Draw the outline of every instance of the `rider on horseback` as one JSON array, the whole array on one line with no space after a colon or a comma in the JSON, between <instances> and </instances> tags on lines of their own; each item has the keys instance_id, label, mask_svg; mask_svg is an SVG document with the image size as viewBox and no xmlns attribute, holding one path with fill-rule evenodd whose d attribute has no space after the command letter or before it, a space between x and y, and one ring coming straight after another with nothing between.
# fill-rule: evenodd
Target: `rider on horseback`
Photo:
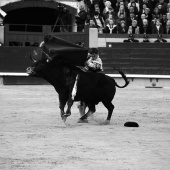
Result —
<instances>
[{"instance_id":1,"label":"rider on horseback","mask_svg":"<svg viewBox=\"0 0 170 170\"><path fill-rule=\"evenodd\" d=\"M97 48L90 48L89 51L87 58L87 61L85 63L84 71L87 71L85 72L89 71L96 72L103 71L102 62L101 58L99 57L99 53Z\"/></svg>"},{"instance_id":2,"label":"rider on horseback","mask_svg":"<svg viewBox=\"0 0 170 170\"><path fill-rule=\"evenodd\" d=\"M90 48L89 51L87 58L87 61L85 63L85 68L84 66L83 71L88 72L86 71L96 72L103 71L102 62L101 58L99 56L99 52L97 48ZM82 117L85 113L86 106L85 103L82 101L80 101L80 104L78 106L79 111Z\"/></svg>"},{"instance_id":3,"label":"rider on horseback","mask_svg":"<svg viewBox=\"0 0 170 170\"><path fill-rule=\"evenodd\" d=\"M102 61L99 56L99 53L97 48L90 48L89 51L87 58L87 60L84 65L86 66L83 67L79 67L85 72L96 72L103 71L102 62ZM75 97L77 92L77 88L78 76L80 75L77 75L75 81L73 88L67 103L69 105L73 105L70 103L73 103ZM85 104L83 101L80 101L80 105L79 103L78 106L81 117L85 114L86 105ZM66 111L65 117L70 116L71 113L67 113Z\"/></svg>"}]
</instances>

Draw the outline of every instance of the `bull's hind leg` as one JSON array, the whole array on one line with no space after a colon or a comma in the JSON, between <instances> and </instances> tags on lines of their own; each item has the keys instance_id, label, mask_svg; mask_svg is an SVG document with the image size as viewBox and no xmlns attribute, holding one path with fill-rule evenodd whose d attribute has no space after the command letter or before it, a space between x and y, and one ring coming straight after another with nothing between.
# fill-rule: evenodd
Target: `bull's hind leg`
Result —
<instances>
[{"instance_id":1,"label":"bull's hind leg","mask_svg":"<svg viewBox=\"0 0 170 170\"><path fill-rule=\"evenodd\" d=\"M93 114L96 110L95 105L90 105L88 106L89 108L88 112L81 117L78 121L77 123L88 123L88 122L87 118Z\"/></svg>"},{"instance_id":2,"label":"bull's hind leg","mask_svg":"<svg viewBox=\"0 0 170 170\"><path fill-rule=\"evenodd\" d=\"M114 106L111 102L112 101L102 101L102 102L104 105L108 110L108 114L107 118L104 123L105 125L109 125L110 124L110 120L113 112Z\"/></svg>"}]
</instances>

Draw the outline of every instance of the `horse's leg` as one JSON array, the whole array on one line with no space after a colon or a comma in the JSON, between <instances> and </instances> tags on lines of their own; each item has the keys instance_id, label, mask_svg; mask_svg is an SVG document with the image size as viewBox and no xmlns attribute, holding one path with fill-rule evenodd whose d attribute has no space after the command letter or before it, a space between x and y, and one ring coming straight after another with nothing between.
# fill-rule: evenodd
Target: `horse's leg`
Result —
<instances>
[{"instance_id":1,"label":"horse's leg","mask_svg":"<svg viewBox=\"0 0 170 170\"><path fill-rule=\"evenodd\" d=\"M109 101L102 101L102 102L104 105L108 110L108 114L107 118L104 123L104 125L109 125L110 123L110 121L114 107L114 105L110 102L112 101L107 100Z\"/></svg>"},{"instance_id":2,"label":"horse's leg","mask_svg":"<svg viewBox=\"0 0 170 170\"><path fill-rule=\"evenodd\" d=\"M79 111L80 115L81 118L84 114L85 115L86 106L85 102L81 101L80 100L80 104L78 106Z\"/></svg>"},{"instance_id":3,"label":"horse's leg","mask_svg":"<svg viewBox=\"0 0 170 170\"><path fill-rule=\"evenodd\" d=\"M68 108L67 106L67 109L66 114L63 116L67 117L71 115L71 108L74 102L74 98L77 92L77 79L78 75L75 80L74 84L70 85L69 90L69 95L67 103Z\"/></svg>"},{"instance_id":4,"label":"horse's leg","mask_svg":"<svg viewBox=\"0 0 170 170\"><path fill-rule=\"evenodd\" d=\"M67 100L66 98L63 98L63 96L59 95L59 105L61 117L64 122L66 121L66 118L64 117L65 113L64 110Z\"/></svg>"},{"instance_id":5,"label":"horse's leg","mask_svg":"<svg viewBox=\"0 0 170 170\"><path fill-rule=\"evenodd\" d=\"M89 108L88 112L79 119L77 123L88 123L88 122L87 118L93 114L96 110L95 105L90 105L88 106Z\"/></svg>"},{"instance_id":6,"label":"horse's leg","mask_svg":"<svg viewBox=\"0 0 170 170\"><path fill-rule=\"evenodd\" d=\"M64 116L67 117L71 115L71 108L74 102L74 99L73 101L70 94L68 101L67 102L67 108L66 112Z\"/></svg>"}]
</instances>

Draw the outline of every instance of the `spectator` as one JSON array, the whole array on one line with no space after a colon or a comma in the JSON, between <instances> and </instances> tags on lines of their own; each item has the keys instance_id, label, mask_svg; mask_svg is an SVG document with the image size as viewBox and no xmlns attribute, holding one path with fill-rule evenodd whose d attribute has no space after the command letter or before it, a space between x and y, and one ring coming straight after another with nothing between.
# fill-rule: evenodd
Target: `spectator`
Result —
<instances>
[{"instance_id":1,"label":"spectator","mask_svg":"<svg viewBox=\"0 0 170 170\"><path fill-rule=\"evenodd\" d=\"M95 9L93 1L89 0L86 0L85 2L87 6L87 10L89 13L87 14L91 17L89 18L93 17L93 16Z\"/></svg>"},{"instance_id":2,"label":"spectator","mask_svg":"<svg viewBox=\"0 0 170 170\"><path fill-rule=\"evenodd\" d=\"M156 6L157 2L157 0L150 0L150 3L152 4L152 8L153 10Z\"/></svg>"},{"instance_id":3,"label":"spectator","mask_svg":"<svg viewBox=\"0 0 170 170\"><path fill-rule=\"evenodd\" d=\"M137 33L144 34L152 34L150 33L156 34L160 34L164 33L168 34L167 29L170 24L170 23L166 21L169 19L170 21L170 5L169 0L84 0L84 1L92 11L88 12L92 15L88 18L90 25L90 27L95 27L108 33L124 33L128 32L130 34L139 34ZM79 21L80 17L76 17L76 22L79 28ZM78 31L83 30L82 28L78 29ZM84 29L84 24L85 23L81 24ZM81 8L80 10L79 14L81 12ZM128 27L128 31L126 31L127 29ZM157 20L159 19L160 21Z\"/></svg>"},{"instance_id":4,"label":"spectator","mask_svg":"<svg viewBox=\"0 0 170 170\"><path fill-rule=\"evenodd\" d=\"M91 19L94 21L96 28L98 28L99 33L102 33L104 28L105 27L103 18L101 16L100 17L98 12L97 12L95 12L94 17Z\"/></svg>"},{"instance_id":5,"label":"spectator","mask_svg":"<svg viewBox=\"0 0 170 170\"><path fill-rule=\"evenodd\" d=\"M90 17L91 13L90 15L90 10L91 9L87 8L87 15L85 23L85 25L90 24L90 23L91 15Z\"/></svg>"},{"instance_id":6,"label":"spectator","mask_svg":"<svg viewBox=\"0 0 170 170\"><path fill-rule=\"evenodd\" d=\"M116 16L114 11L113 8L109 8L109 10L103 18L106 20L110 14L111 14L114 20L116 19Z\"/></svg>"},{"instance_id":7,"label":"spectator","mask_svg":"<svg viewBox=\"0 0 170 170\"><path fill-rule=\"evenodd\" d=\"M130 13L134 13L135 17L137 18L139 14L140 13L136 10L135 9L133 6L130 6L128 11L128 15L129 17Z\"/></svg>"},{"instance_id":8,"label":"spectator","mask_svg":"<svg viewBox=\"0 0 170 170\"><path fill-rule=\"evenodd\" d=\"M99 7L98 0L95 2L94 0L94 9L95 11L97 7L98 8L101 9Z\"/></svg>"},{"instance_id":9,"label":"spectator","mask_svg":"<svg viewBox=\"0 0 170 170\"><path fill-rule=\"evenodd\" d=\"M138 16L139 10L136 6L136 3L134 2L132 2L130 7L133 7L134 9L135 14L137 14Z\"/></svg>"},{"instance_id":10,"label":"spectator","mask_svg":"<svg viewBox=\"0 0 170 170\"><path fill-rule=\"evenodd\" d=\"M120 34L126 34L128 31L128 27L126 26L126 22L122 20L120 23L120 26L119 24L117 32Z\"/></svg>"},{"instance_id":11,"label":"spectator","mask_svg":"<svg viewBox=\"0 0 170 170\"><path fill-rule=\"evenodd\" d=\"M164 30L162 25L161 24L160 20L158 19L157 18L155 25L153 25L152 30L152 34L159 34L159 35L164 33Z\"/></svg>"},{"instance_id":12,"label":"spectator","mask_svg":"<svg viewBox=\"0 0 170 170\"><path fill-rule=\"evenodd\" d=\"M137 18L136 18L134 13L133 12L131 13L130 14L129 18L127 18L127 26L130 27L128 26L132 25L132 21L135 20L137 20Z\"/></svg>"},{"instance_id":13,"label":"spectator","mask_svg":"<svg viewBox=\"0 0 170 170\"><path fill-rule=\"evenodd\" d=\"M80 11L76 17L75 15L77 27L77 32L83 32L86 19L87 19L87 12L85 10L83 5L81 5L79 9L80 9Z\"/></svg>"},{"instance_id":14,"label":"spectator","mask_svg":"<svg viewBox=\"0 0 170 170\"><path fill-rule=\"evenodd\" d=\"M166 16L167 14L167 20L170 20L170 2L167 9L167 11Z\"/></svg>"},{"instance_id":15,"label":"spectator","mask_svg":"<svg viewBox=\"0 0 170 170\"><path fill-rule=\"evenodd\" d=\"M120 0L117 0L115 5L115 9L114 7L116 14L118 12L120 5Z\"/></svg>"},{"instance_id":16,"label":"spectator","mask_svg":"<svg viewBox=\"0 0 170 170\"><path fill-rule=\"evenodd\" d=\"M113 8L112 7L108 7L108 8L107 12L104 8L103 15L104 20L106 20L107 19L109 14L112 14L114 19L115 19L115 13Z\"/></svg>"},{"instance_id":17,"label":"spectator","mask_svg":"<svg viewBox=\"0 0 170 170\"><path fill-rule=\"evenodd\" d=\"M138 24L139 26L143 26L143 19L146 19L146 16L144 12L143 15L142 13L138 22Z\"/></svg>"},{"instance_id":18,"label":"spectator","mask_svg":"<svg viewBox=\"0 0 170 170\"><path fill-rule=\"evenodd\" d=\"M170 20L167 20L165 32L163 33L167 34L170 34Z\"/></svg>"},{"instance_id":19,"label":"spectator","mask_svg":"<svg viewBox=\"0 0 170 170\"><path fill-rule=\"evenodd\" d=\"M95 6L95 12L98 12L99 16L103 17L103 15L100 10L99 6ZM94 14L93 15L94 17Z\"/></svg>"},{"instance_id":20,"label":"spectator","mask_svg":"<svg viewBox=\"0 0 170 170\"><path fill-rule=\"evenodd\" d=\"M168 3L167 6L167 13L170 13L170 3Z\"/></svg>"},{"instance_id":21,"label":"spectator","mask_svg":"<svg viewBox=\"0 0 170 170\"><path fill-rule=\"evenodd\" d=\"M106 25L103 31L104 33L108 33L112 34L113 33L117 33L117 25L116 25L114 20L110 20L109 22L110 23Z\"/></svg>"},{"instance_id":22,"label":"spectator","mask_svg":"<svg viewBox=\"0 0 170 170\"><path fill-rule=\"evenodd\" d=\"M137 20L133 20L132 23L131 27L130 25L128 29L128 34L139 34L139 27L137 25Z\"/></svg>"},{"instance_id":23,"label":"spectator","mask_svg":"<svg viewBox=\"0 0 170 170\"><path fill-rule=\"evenodd\" d=\"M105 8L104 8L103 12L104 16L106 12L107 13L109 10L109 8L112 8L111 3L110 1L107 1L103 4L105 4Z\"/></svg>"},{"instance_id":24,"label":"spectator","mask_svg":"<svg viewBox=\"0 0 170 170\"><path fill-rule=\"evenodd\" d=\"M157 18L155 17L154 17L151 22L151 28L155 27L153 26L156 25Z\"/></svg>"},{"instance_id":25,"label":"spectator","mask_svg":"<svg viewBox=\"0 0 170 170\"><path fill-rule=\"evenodd\" d=\"M152 32L152 30L150 24L148 24L148 20L147 19L143 19L143 25L139 27L139 33L142 34L151 34Z\"/></svg>"},{"instance_id":26,"label":"spectator","mask_svg":"<svg viewBox=\"0 0 170 170\"><path fill-rule=\"evenodd\" d=\"M121 1L119 2L118 2L115 8L115 10L116 14L117 14L120 8L120 6L124 6L125 11L127 12L128 10L127 5L126 7L125 2Z\"/></svg>"},{"instance_id":27,"label":"spectator","mask_svg":"<svg viewBox=\"0 0 170 170\"><path fill-rule=\"evenodd\" d=\"M136 2L134 1L136 0L130 0L130 2L128 4L128 8L129 10L132 5L132 3L135 3L135 6L136 6L138 11L139 11L139 4Z\"/></svg>"},{"instance_id":28,"label":"spectator","mask_svg":"<svg viewBox=\"0 0 170 170\"><path fill-rule=\"evenodd\" d=\"M107 19L105 21L105 25L109 24L109 21L114 19L112 14L109 14Z\"/></svg>"},{"instance_id":29,"label":"spectator","mask_svg":"<svg viewBox=\"0 0 170 170\"><path fill-rule=\"evenodd\" d=\"M3 18L0 14L0 26L3 26Z\"/></svg>"},{"instance_id":30,"label":"spectator","mask_svg":"<svg viewBox=\"0 0 170 170\"><path fill-rule=\"evenodd\" d=\"M165 13L163 9L162 10L162 5L160 4L157 6L161 14Z\"/></svg>"},{"instance_id":31,"label":"spectator","mask_svg":"<svg viewBox=\"0 0 170 170\"><path fill-rule=\"evenodd\" d=\"M147 5L144 3L140 9L139 14L140 15L144 13L145 13L145 9L147 8Z\"/></svg>"},{"instance_id":32,"label":"spectator","mask_svg":"<svg viewBox=\"0 0 170 170\"><path fill-rule=\"evenodd\" d=\"M152 19L152 14L150 13L150 9L148 8L146 8L144 14L145 12L145 18L148 20L149 24L151 23Z\"/></svg>"},{"instance_id":33,"label":"spectator","mask_svg":"<svg viewBox=\"0 0 170 170\"><path fill-rule=\"evenodd\" d=\"M113 7L111 2L115 3L114 2L114 0L110 0L110 1L107 0L104 4L105 6L103 10L104 19L107 19L107 14L109 13L113 13L114 17L115 15L114 7Z\"/></svg>"},{"instance_id":34,"label":"spectator","mask_svg":"<svg viewBox=\"0 0 170 170\"><path fill-rule=\"evenodd\" d=\"M92 28L96 28L96 26L93 20L90 20L89 27Z\"/></svg>"},{"instance_id":35,"label":"spectator","mask_svg":"<svg viewBox=\"0 0 170 170\"><path fill-rule=\"evenodd\" d=\"M151 13L153 12L153 7L152 0L142 0L144 1L139 1L140 7L140 11L142 6L143 8L143 4L144 6L145 4L146 8L149 8ZM154 0L154 1L155 1L156 0ZM156 3L155 4L156 6Z\"/></svg>"},{"instance_id":36,"label":"spectator","mask_svg":"<svg viewBox=\"0 0 170 170\"><path fill-rule=\"evenodd\" d=\"M112 7L115 11L116 7L117 0L108 0L112 3L111 4ZM118 1L122 1L124 0L120 0Z\"/></svg>"},{"instance_id":37,"label":"spectator","mask_svg":"<svg viewBox=\"0 0 170 170\"><path fill-rule=\"evenodd\" d=\"M162 15L158 7L155 7L153 12L152 15L152 19L156 18L157 19L162 19Z\"/></svg>"},{"instance_id":38,"label":"spectator","mask_svg":"<svg viewBox=\"0 0 170 170\"><path fill-rule=\"evenodd\" d=\"M95 5L93 1L92 1L94 5L93 4L93 8L91 8L90 13L90 17L93 17L95 12L97 12L101 15L102 15L101 12L100 7L99 9L99 4L96 3Z\"/></svg>"},{"instance_id":39,"label":"spectator","mask_svg":"<svg viewBox=\"0 0 170 170\"><path fill-rule=\"evenodd\" d=\"M166 29L167 17L167 15L165 14L162 15L161 23L164 29Z\"/></svg>"},{"instance_id":40,"label":"spectator","mask_svg":"<svg viewBox=\"0 0 170 170\"><path fill-rule=\"evenodd\" d=\"M71 18L71 16L68 9L66 9L68 8L64 6L63 9L61 16L61 20L62 20L60 28L60 32L68 32L69 30L69 25Z\"/></svg>"},{"instance_id":41,"label":"spectator","mask_svg":"<svg viewBox=\"0 0 170 170\"><path fill-rule=\"evenodd\" d=\"M105 2L108 0L99 0L99 4L98 2L100 10L102 13L105 7Z\"/></svg>"},{"instance_id":42,"label":"spectator","mask_svg":"<svg viewBox=\"0 0 170 170\"><path fill-rule=\"evenodd\" d=\"M127 15L125 9L125 8L122 4L119 8L119 11L117 12L117 16L118 20L119 18L124 18L126 21ZM123 17L122 15L123 13ZM121 14L121 17L120 16Z\"/></svg>"},{"instance_id":43,"label":"spectator","mask_svg":"<svg viewBox=\"0 0 170 170\"><path fill-rule=\"evenodd\" d=\"M156 4L156 8L157 6L159 9L160 6L162 11L160 12L166 13L167 11L167 4L168 3L164 2L164 0L158 0L160 1ZM158 6L159 6L159 7L158 7Z\"/></svg>"},{"instance_id":44,"label":"spectator","mask_svg":"<svg viewBox=\"0 0 170 170\"><path fill-rule=\"evenodd\" d=\"M117 20L117 24L119 27L122 21L126 22L127 21L124 15L125 14L120 14L118 19Z\"/></svg>"}]
</instances>

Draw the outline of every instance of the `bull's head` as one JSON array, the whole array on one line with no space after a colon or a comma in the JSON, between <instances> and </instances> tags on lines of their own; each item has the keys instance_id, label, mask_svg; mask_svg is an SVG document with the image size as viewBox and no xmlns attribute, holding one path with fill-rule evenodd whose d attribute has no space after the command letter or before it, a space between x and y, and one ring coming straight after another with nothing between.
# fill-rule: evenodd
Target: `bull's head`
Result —
<instances>
[{"instance_id":1,"label":"bull's head","mask_svg":"<svg viewBox=\"0 0 170 170\"><path fill-rule=\"evenodd\" d=\"M36 75L40 73L42 66L42 65L46 65L50 60L50 57L44 52L43 51L41 48L38 48L34 50L33 51L30 55L30 59L33 61L33 65L27 68L26 70L27 74L32 75Z\"/></svg>"}]
</instances>

